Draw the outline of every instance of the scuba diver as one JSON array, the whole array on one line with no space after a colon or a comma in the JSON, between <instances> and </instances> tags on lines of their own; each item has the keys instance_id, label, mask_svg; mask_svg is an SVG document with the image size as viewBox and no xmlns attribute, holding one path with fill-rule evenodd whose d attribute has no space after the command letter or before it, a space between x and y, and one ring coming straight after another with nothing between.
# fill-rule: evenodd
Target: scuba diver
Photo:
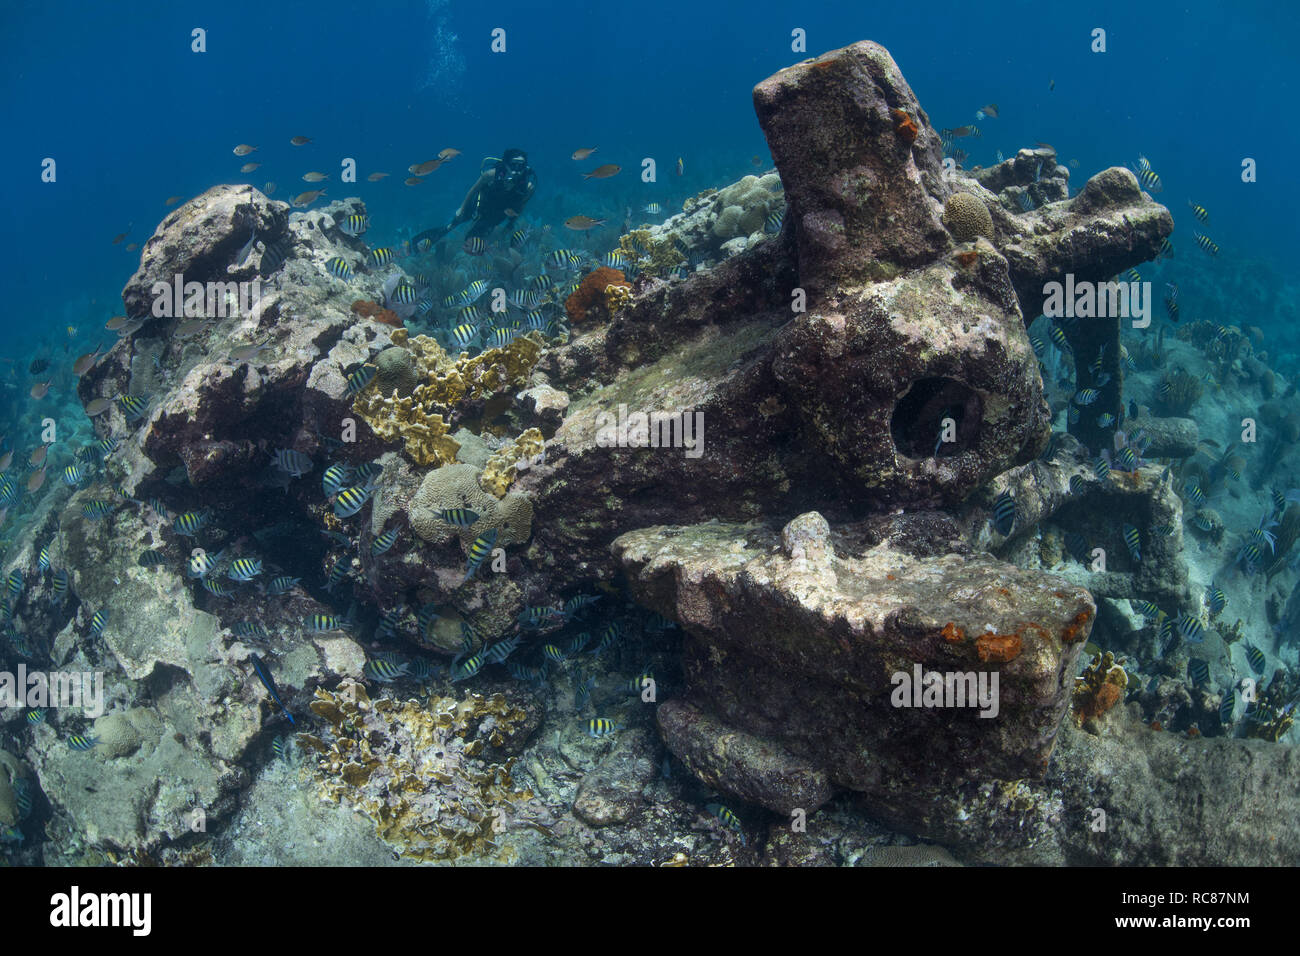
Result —
<instances>
[{"instance_id":1,"label":"scuba diver","mask_svg":"<svg viewBox=\"0 0 1300 956\"><path fill-rule=\"evenodd\" d=\"M485 237L504 220L511 228L536 189L536 174L527 163L526 154L521 150L512 148L506 150L501 159L486 158L481 167L481 173L450 222L445 226L433 228L417 235L411 241L413 246L425 238L435 243L465 221L475 220L465 243L465 250L472 254L481 254L485 247Z\"/></svg>"}]
</instances>

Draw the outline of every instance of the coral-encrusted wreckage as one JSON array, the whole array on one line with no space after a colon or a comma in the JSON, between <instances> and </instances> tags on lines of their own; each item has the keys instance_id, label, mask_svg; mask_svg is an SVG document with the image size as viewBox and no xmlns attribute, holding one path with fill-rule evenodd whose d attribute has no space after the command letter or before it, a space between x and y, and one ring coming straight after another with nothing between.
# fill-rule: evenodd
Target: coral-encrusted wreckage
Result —
<instances>
[{"instance_id":1,"label":"coral-encrusted wreckage","mask_svg":"<svg viewBox=\"0 0 1300 956\"><path fill-rule=\"evenodd\" d=\"M283 599L232 602L206 593L175 570L136 567L135 554L174 539L170 522L144 507L91 526L75 518L89 491L68 492L31 539L55 533L77 577L54 657L72 665L89 653L75 641L77 616L127 595L142 613L113 623L94 652L118 663L109 696L149 712L130 751L71 753L44 727L28 759L62 829L90 852L155 852L189 836L184 814L198 799L212 822L247 830L243 807L265 805L247 770L265 759L277 710L247 664L253 651L272 661L285 703L306 719L298 766L319 796L367 816L389 847L423 860L478 853L523 861L590 859L709 861L706 838L685 854L673 834L705 826L656 771L666 751L695 794L715 793L771 826L759 844L778 862L831 862L790 839L787 814L850 796L854 812L976 862L1279 862L1300 852L1294 827L1269 840L1248 825L1250 796L1292 771L1269 744L1118 730L1124 674L1099 659L1075 688L1080 656L1106 599L1156 593L1189 607L1180 531L1129 564L1117 529L1124 522L1181 526L1181 504L1153 465L1105 484L1087 467L1100 438L1084 422L1047 455L1050 415L1026 324L1040 313L1045 282L1104 279L1154 256L1173 223L1126 169L1107 168L1070 195L1068 170L1040 147L979 172L945 169L939 137L887 50L865 41L783 70L754 88L754 105L778 171L699 198L665 224L624 236L622 251L645 261L637 278L599 268L570 297L572 335L559 343L534 332L474 356L452 354L388 309L383 277L360 270L351 284L329 277L322 263L336 256L359 265L366 247L337 227L359 199L297 214L249 188L217 187L171 213L148 242L124 296L129 315L150 316L150 286L179 272L196 281L246 280L285 260L251 314L217 320L188 338L152 316L80 382L82 400L133 393L156 397L146 422L129 424L116 405L97 422L101 435L126 434L121 492L170 509L212 508L211 529L256 537L266 561L310 580ZM493 676L446 684L418 701L405 691L360 690L367 637L383 612L404 645L445 655L511 635L521 614L603 587L681 627L680 674L572 787L574 755L608 743L573 734L569 696L542 705L537 687ZM612 447L605 433L617 410L702 414L701 449ZM320 493L323 462L378 460L384 467L359 518L340 522ZM1066 531L1110 535L1111 565L1090 590L1050 572ZM1118 321L1094 321L1071 328L1076 363L1104 362L1112 378L1093 410L1119 412ZM494 532L504 567L464 580L472 542ZM283 447L311 456L315 472L277 482L269 461ZM306 632L302 622L353 603L358 617L336 631ZM1009 490L1017 507L1008 535L992 530L992 503ZM332 533L360 527L356 548L323 565ZM1084 823L1097 805L1125 823L1101 838ZM1074 475L1101 506L1082 513L1067 490ZM326 564L337 569L341 607L319 586ZM673 278L685 249L712 266ZM83 794L77 773L94 765L100 799ZM253 618L268 635L260 647L234 630ZM232 361L234 347L266 342L256 360ZM762 236L780 200L787 206L778 234ZM473 511L471 527L443 520L447 508ZM243 264L230 265L253 230L259 243ZM1298 809L1293 791L1262 817ZM371 545L392 528L402 532L387 551ZM493 831L496 812L527 824ZM1147 760L1125 763L1137 734ZM942 683L936 698L907 682ZM1190 775L1224 786L1182 787Z\"/></svg>"}]
</instances>

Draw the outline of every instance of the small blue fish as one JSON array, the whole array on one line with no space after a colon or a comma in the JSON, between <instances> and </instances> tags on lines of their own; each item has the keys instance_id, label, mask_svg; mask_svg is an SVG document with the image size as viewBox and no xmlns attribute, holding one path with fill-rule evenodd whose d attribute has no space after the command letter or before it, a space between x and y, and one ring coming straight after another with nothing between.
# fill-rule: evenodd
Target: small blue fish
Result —
<instances>
[{"instance_id":1,"label":"small blue fish","mask_svg":"<svg viewBox=\"0 0 1300 956\"><path fill-rule=\"evenodd\" d=\"M271 697L283 712L291 724L296 725L294 717L283 702L273 679L265 664L258 655L250 655L250 661L256 673Z\"/></svg>"}]
</instances>

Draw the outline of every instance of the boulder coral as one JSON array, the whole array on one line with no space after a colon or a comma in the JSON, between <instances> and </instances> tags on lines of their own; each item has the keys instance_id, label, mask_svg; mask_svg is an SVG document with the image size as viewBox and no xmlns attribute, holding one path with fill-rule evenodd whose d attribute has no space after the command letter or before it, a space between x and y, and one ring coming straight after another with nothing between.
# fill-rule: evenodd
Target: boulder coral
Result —
<instances>
[{"instance_id":1,"label":"boulder coral","mask_svg":"<svg viewBox=\"0 0 1300 956\"><path fill-rule=\"evenodd\" d=\"M532 535L533 507L528 497L520 494L506 494L499 500L480 486L478 469L469 464L448 464L427 473L407 508L411 529L421 540L441 545L459 536L466 545L477 537L494 529L498 531L497 543L501 546L523 544ZM478 514L480 518L469 528L458 528L442 520L439 514L443 509L467 508Z\"/></svg>"},{"instance_id":2,"label":"boulder coral","mask_svg":"<svg viewBox=\"0 0 1300 956\"><path fill-rule=\"evenodd\" d=\"M963 242L974 240L980 235L993 240L994 236L992 217L986 205L977 197L969 193L955 193L946 200L943 215L943 223L956 240Z\"/></svg>"}]
</instances>

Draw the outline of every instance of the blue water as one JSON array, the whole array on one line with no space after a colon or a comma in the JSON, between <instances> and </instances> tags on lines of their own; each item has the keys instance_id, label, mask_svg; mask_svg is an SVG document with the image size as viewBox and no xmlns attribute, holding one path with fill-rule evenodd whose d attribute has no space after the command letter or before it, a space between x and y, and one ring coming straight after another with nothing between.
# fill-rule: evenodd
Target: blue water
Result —
<instances>
[{"instance_id":1,"label":"blue water","mask_svg":"<svg viewBox=\"0 0 1300 956\"><path fill-rule=\"evenodd\" d=\"M0 153L8 227L3 232L5 356L24 357L33 336L77 325L79 337L93 343L138 259L124 246L148 238L173 194L189 198L220 182L278 183L277 200L307 189L298 178L309 169L330 173L327 197L364 196L379 235L445 223L472 181L479 159L514 144L527 150L540 182L530 214L556 222L575 213L602 216L657 200L670 209L702 188L719 186L770 162L749 98L753 84L790 63L867 37L888 46L936 127L971 123L980 105L998 102L1001 118L984 122L984 139L963 141L973 165L1043 140L1056 146L1062 162L1077 158L1074 186L1099 168L1148 156L1166 184L1159 199L1174 211L1182 270L1208 265L1191 246L1188 198L1209 207L1220 267L1250 271L1267 262L1282 275L1300 254L1300 201L1291 179L1292 159L1300 153L1293 108L1297 18L1284 4L1142 3L1055 4L1025 3L830 4L744 3L565 4L563 16L542 4L441 2L158 2L119 4L5 0L0 16L7 149ZM569 153L581 146L599 146L596 158L625 167L616 180L583 182ZM402 184L407 168L446 146L464 154L413 189ZM258 144L261 169L242 177L236 143ZM337 181L341 159L355 157L362 182L347 186ZM637 174L644 156L658 160L659 182L643 184ZM791 52L790 33L797 26L807 31L807 54ZM1258 183L1241 183L1242 157L1258 161ZM1090 52L1092 28L1107 29L1107 53ZM207 30L207 53L190 52L190 30ZM44 157L57 160L57 184L39 181ZM506 29L506 53L489 51L492 28ZM378 184L363 181L375 169L393 174ZM315 140L301 149L287 143L296 134Z\"/></svg>"}]
</instances>

